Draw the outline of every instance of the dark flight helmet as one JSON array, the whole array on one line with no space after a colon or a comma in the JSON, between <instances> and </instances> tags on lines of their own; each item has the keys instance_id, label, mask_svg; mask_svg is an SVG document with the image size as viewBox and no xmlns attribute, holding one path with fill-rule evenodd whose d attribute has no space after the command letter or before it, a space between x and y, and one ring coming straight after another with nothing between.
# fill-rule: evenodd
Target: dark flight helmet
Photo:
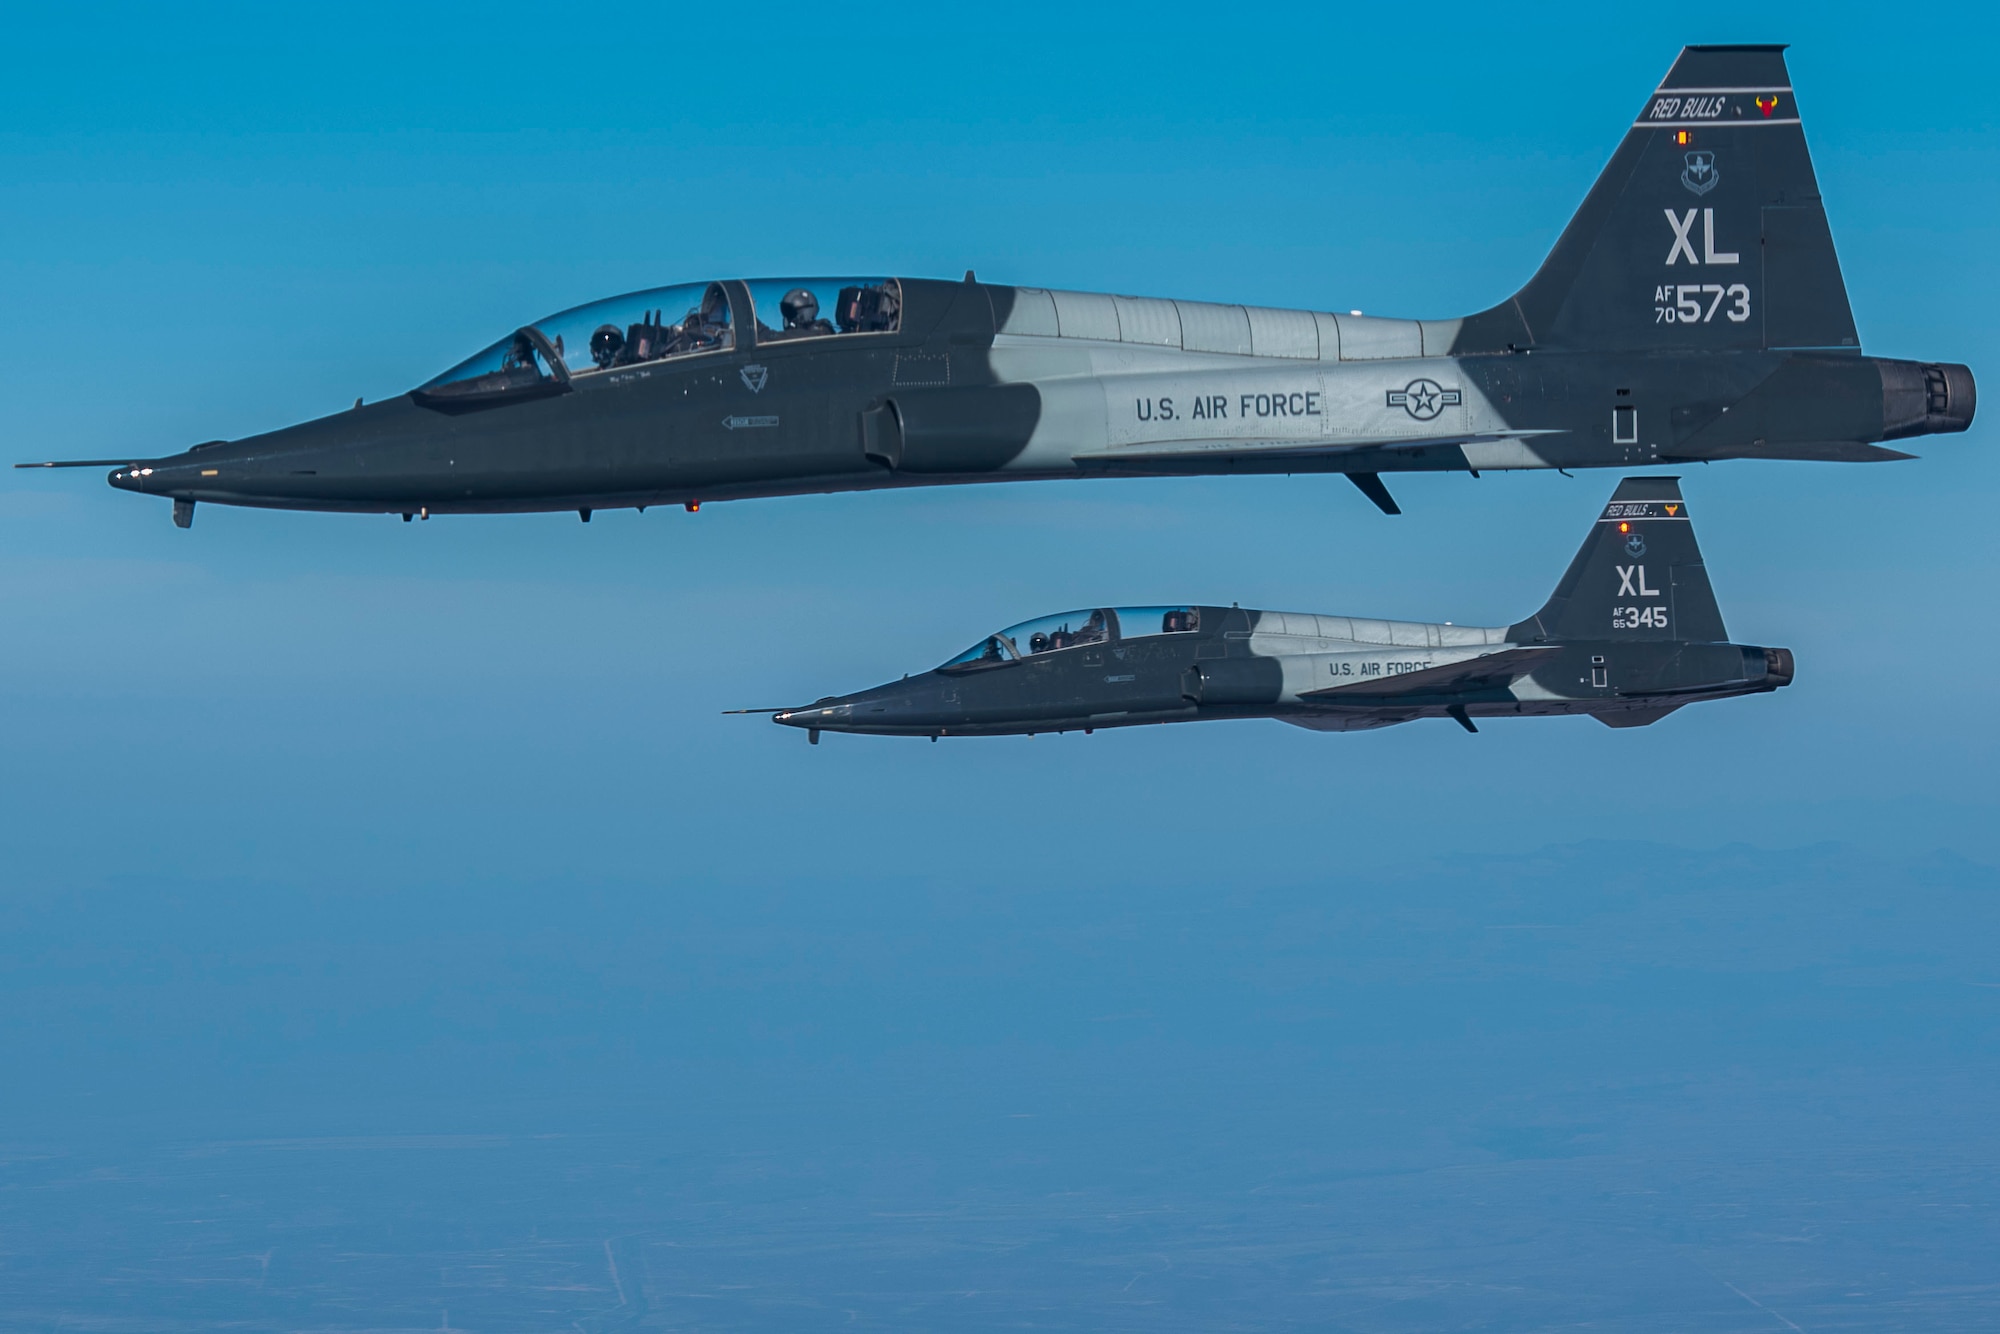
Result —
<instances>
[{"instance_id":1,"label":"dark flight helmet","mask_svg":"<svg viewBox=\"0 0 2000 1334\"><path fill-rule=\"evenodd\" d=\"M613 365L619 353L623 350L626 340L623 334L615 324L605 324L598 327L591 336L589 349L592 360L598 368L607 368Z\"/></svg>"},{"instance_id":2,"label":"dark flight helmet","mask_svg":"<svg viewBox=\"0 0 2000 1334\"><path fill-rule=\"evenodd\" d=\"M780 309L785 329L801 329L809 327L817 320L819 309L817 298L809 289L795 288L785 293L780 302Z\"/></svg>"}]
</instances>

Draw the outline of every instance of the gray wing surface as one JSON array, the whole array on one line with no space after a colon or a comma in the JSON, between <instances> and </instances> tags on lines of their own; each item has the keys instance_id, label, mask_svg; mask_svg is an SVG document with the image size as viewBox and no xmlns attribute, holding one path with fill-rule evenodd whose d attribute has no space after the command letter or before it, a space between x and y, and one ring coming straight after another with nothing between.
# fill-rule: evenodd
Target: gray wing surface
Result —
<instances>
[{"instance_id":1,"label":"gray wing surface","mask_svg":"<svg viewBox=\"0 0 2000 1334\"><path fill-rule=\"evenodd\" d=\"M1419 437L1404 435L1379 438L1349 437L1337 440L1244 443L1198 439L1150 442L1144 446L1083 451L1071 456L1081 466L1114 469L1124 465L1154 469L1180 462L1206 465L1218 458L1254 459L1261 460L1331 458L1372 450L1409 450L1523 439L1562 432L1526 429L1517 431L1469 432Z\"/></svg>"},{"instance_id":2,"label":"gray wing surface","mask_svg":"<svg viewBox=\"0 0 2000 1334\"><path fill-rule=\"evenodd\" d=\"M1558 650L1554 644L1513 648L1467 660L1380 679L1302 692L1299 699L1327 703L1364 705L1386 700L1395 701L1409 697L1442 695L1490 684L1506 684L1527 673L1549 654Z\"/></svg>"}]
</instances>

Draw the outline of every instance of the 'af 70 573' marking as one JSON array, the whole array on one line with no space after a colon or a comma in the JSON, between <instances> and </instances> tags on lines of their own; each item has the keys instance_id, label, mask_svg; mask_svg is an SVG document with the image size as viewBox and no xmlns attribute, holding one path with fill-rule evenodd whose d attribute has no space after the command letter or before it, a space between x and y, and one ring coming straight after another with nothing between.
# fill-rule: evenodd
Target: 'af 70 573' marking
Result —
<instances>
[{"instance_id":1,"label":"'af 70 573' marking","mask_svg":"<svg viewBox=\"0 0 2000 1334\"><path fill-rule=\"evenodd\" d=\"M1729 321L1741 324L1750 318L1750 291L1747 285L1740 283L1725 286L1712 284L1661 285L1655 289L1654 302L1656 324L1686 324L1711 322L1726 296L1731 304L1722 312Z\"/></svg>"}]
</instances>

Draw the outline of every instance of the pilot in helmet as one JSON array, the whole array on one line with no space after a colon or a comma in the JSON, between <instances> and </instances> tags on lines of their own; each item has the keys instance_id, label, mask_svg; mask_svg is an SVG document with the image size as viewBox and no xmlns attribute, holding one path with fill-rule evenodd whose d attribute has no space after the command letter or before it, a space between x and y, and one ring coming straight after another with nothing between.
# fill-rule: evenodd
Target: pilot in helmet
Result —
<instances>
[{"instance_id":1,"label":"pilot in helmet","mask_svg":"<svg viewBox=\"0 0 2000 1334\"><path fill-rule=\"evenodd\" d=\"M598 327L592 334L589 345L590 354L594 364L600 368L609 368L614 364L626 341L624 335L616 325L607 323Z\"/></svg>"},{"instance_id":2,"label":"pilot in helmet","mask_svg":"<svg viewBox=\"0 0 2000 1334\"><path fill-rule=\"evenodd\" d=\"M780 302L784 328L789 330L809 328L818 318L819 305L816 296L806 288L794 288L784 294Z\"/></svg>"}]
</instances>

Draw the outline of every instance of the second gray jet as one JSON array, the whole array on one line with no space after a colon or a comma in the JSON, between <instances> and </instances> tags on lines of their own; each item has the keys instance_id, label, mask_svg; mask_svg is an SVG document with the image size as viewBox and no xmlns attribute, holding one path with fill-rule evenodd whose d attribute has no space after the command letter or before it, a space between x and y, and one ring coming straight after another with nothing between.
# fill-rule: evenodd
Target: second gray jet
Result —
<instances>
[{"instance_id":1,"label":"second gray jet","mask_svg":"<svg viewBox=\"0 0 2000 1334\"><path fill-rule=\"evenodd\" d=\"M1088 609L1044 617L991 635L932 671L807 707L775 711L775 722L809 730L921 736L1027 734L1221 718L1270 718L1319 731L1358 731L1424 718L1449 718L1473 732L1475 717L1585 714L1616 728L1648 725L1688 703L1773 691L1794 679L1791 651L1730 643L1675 477L1652 477L1621 482L1549 601L1531 617L1506 627L1473 627L1194 605Z\"/></svg>"}]
</instances>

